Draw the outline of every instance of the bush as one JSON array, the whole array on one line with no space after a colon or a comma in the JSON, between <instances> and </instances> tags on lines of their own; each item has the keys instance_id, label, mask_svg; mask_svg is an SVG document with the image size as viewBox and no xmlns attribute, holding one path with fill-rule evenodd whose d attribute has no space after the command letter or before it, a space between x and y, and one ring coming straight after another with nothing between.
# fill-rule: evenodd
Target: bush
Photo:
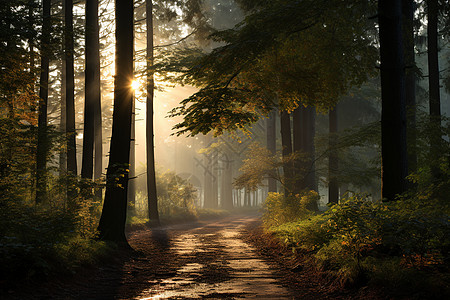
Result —
<instances>
[{"instance_id":1,"label":"bush","mask_svg":"<svg viewBox=\"0 0 450 300\"><path fill-rule=\"evenodd\" d=\"M338 277L343 284L356 283L366 279L392 287L405 287L424 277L422 270L428 270L438 278L444 278L443 272L440 276L438 270L448 270L448 262L450 243L447 236L450 236L449 207L441 202L428 199L404 199L394 202L371 201L364 195L357 194L342 201L321 215L312 216L298 215L297 220L292 221L292 212L283 215L283 207L278 200L280 196L270 198L268 207L276 218L273 222L265 222L266 227L275 233L295 251L307 251L313 254L319 268L329 271ZM435 283L429 283L428 288L435 289Z\"/></svg>"},{"instance_id":2,"label":"bush","mask_svg":"<svg viewBox=\"0 0 450 300\"><path fill-rule=\"evenodd\" d=\"M269 227L279 226L286 223L294 221L300 218L305 218L314 214L306 208L311 207L311 203L319 200L320 196L314 191L309 191L302 194L292 195L287 197L283 194L275 193L270 193L266 199L264 205L264 209L263 220L266 227L271 228Z\"/></svg>"}]
</instances>

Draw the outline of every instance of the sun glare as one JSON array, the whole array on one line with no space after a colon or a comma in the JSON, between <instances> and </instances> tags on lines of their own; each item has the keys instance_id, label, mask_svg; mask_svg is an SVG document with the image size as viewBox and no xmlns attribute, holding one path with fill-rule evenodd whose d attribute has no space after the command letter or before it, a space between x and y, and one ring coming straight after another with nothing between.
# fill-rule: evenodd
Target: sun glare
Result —
<instances>
[{"instance_id":1,"label":"sun glare","mask_svg":"<svg viewBox=\"0 0 450 300\"><path fill-rule=\"evenodd\" d=\"M133 90L137 90L139 87L139 82L137 80L133 80L131 84L131 86Z\"/></svg>"}]
</instances>

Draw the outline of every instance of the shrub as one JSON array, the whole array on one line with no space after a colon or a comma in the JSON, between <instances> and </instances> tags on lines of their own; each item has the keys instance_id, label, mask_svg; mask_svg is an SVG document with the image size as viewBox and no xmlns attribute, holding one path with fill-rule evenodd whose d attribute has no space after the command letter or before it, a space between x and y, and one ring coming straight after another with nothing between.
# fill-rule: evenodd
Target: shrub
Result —
<instances>
[{"instance_id":1,"label":"shrub","mask_svg":"<svg viewBox=\"0 0 450 300\"><path fill-rule=\"evenodd\" d=\"M287 197L283 194L275 193L270 193L266 199L264 204L264 208L263 220L266 227L271 228L269 227L279 226L285 223L292 222L300 218L305 218L314 214L306 208L311 207L311 203L318 201L319 195L314 191L307 191L302 194L292 195Z\"/></svg>"}]
</instances>

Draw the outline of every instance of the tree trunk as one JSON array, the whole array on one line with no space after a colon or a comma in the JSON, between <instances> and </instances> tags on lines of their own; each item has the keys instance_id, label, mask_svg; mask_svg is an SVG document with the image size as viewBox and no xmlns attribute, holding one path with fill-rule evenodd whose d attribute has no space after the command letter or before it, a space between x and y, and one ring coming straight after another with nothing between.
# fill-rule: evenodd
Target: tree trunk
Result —
<instances>
[{"instance_id":1,"label":"tree trunk","mask_svg":"<svg viewBox=\"0 0 450 300\"><path fill-rule=\"evenodd\" d=\"M225 160L223 161L221 189L221 202L222 208L229 210L233 209L232 189L233 191L232 182L232 161L229 160L229 157L230 153L226 153L224 156Z\"/></svg>"},{"instance_id":2,"label":"tree trunk","mask_svg":"<svg viewBox=\"0 0 450 300\"><path fill-rule=\"evenodd\" d=\"M98 113L98 106L101 101L100 84L100 74L99 70L100 66L99 51L99 36L98 13L98 0L86 0L86 32L85 38L86 42L85 77L85 98L84 121L83 144L83 149L81 175L84 178L89 179L93 179L94 143L96 127L96 121L95 113Z\"/></svg>"},{"instance_id":3,"label":"tree trunk","mask_svg":"<svg viewBox=\"0 0 450 300\"><path fill-rule=\"evenodd\" d=\"M280 122L282 145L283 170L284 176L284 191L286 196L294 191L293 186L294 175L293 171L293 167L291 159L292 151L292 144L291 125L290 114L283 110L280 114Z\"/></svg>"},{"instance_id":4,"label":"tree trunk","mask_svg":"<svg viewBox=\"0 0 450 300\"><path fill-rule=\"evenodd\" d=\"M218 190L219 177L218 170L218 151L214 151L216 152L212 155L212 167L211 165L213 176L212 195L213 195L212 202L212 208L218 208L218 195L219 197Z\"/></svg>"},{"instance_id":5,"label":"tree trunk","mask_svg":"<svg viewBox=\"0 0 450 300\"><path fill-rule=\"evenodd\" d=\"M339 200L339 193L338 174L339 162L338 158L337 141L337 132L338 128L337 113L337 107L333 108L335 109L330 110L329 115L329 157L328 180L329 184L328 193L328 202L337 204Z\"/></svg>"},{"instance_id":6,"label":"tree trunk","mask_svg":"<svg viewBox=\"0 0 450 300\"><path fill-rule=\"evenodd\" d=\"M428 58L429 80L430 113L431 117L440 118L441 114L440 99L439 72L438 49L438 0L427 0L428 12L428 18L427 33L428 37L427 41L428 49Z\"/></svg>"},{"instance_id":7,"label":"tree trunk","mask_svg":"<svg viewBox=\"0 0 450 300\"><path fill-rule=\"evenodd\" d=\"M438 128L441 126L441 114L440 91L439 69L438 48L438 0L426 0L428 21L427 29L428 63L428 68L429 74L428 78L429 86L429 109L431 122L436 131L431 133L430 149L432 157L438 157L441 155L442 137ZM434 178L438 178L440 175L440 171L438 166L433 164L431 167L431 172Z\"/></svg>"},{"instance_id":8,"label":"tree trunk","mask_svg":"<svg viewBox=\"0 0 450 300\"><path fill-rule=\"evenodd\" d=\"M405 94L404 90L405 84L404 63L401 24L401 0L379 0L378 5L380 49L381 67L380 67L382 107L381 127L382 135L382 198L389 200L394 200L396 195L400 194L406 190L407 161L406 132L406 113Z\"/></svg>"},{"instance_id":9,"label":"tree trunk","mask_svg":"<svg viewBox=\"0 0 450 300\"><path fill-rule=\"evenodd\" d=\"M303 122L303 117L304 107L301 103L293 112L293 151L299 156L293 161L295 178L293 187L294 189L294 193L297 194L306 187L305 176L305 162L303 161L301 155L306 153L305 144L305 130Z\"/></svg>"},{"instance_id":10,"label":"tree trunk","mask_svg":"<svg viewBox=\"0 0 450 300\"><path fill-rule=\"evenodd\" d=\"M316 115L314 107L307 107L303 109L302 120L303 127L304 137L303 143L305 151L307 154L305 184L306 189L317 191L318 188L317 185L315 173L315 146L314 142L315 138L315 117Z\"/></svg>"},{"instance_id":11,"label":"tree trunk","mask_svg":"<svg viewBox=\"0 0 450 300\"><path fill-rule=\"evenodd\" d=\"M72 176L77 176L76 144L75 117L74 96L74 57L73 24L73 0L65 0L65 50L66 72L66 126L67 148L67 171ZM71 203L75 197L75 186L69 185L67 190L69 203Z\"/></svg>"},{"instance_id":12,"label":"tree trunk","mask_svg":"<svg viewBox=\"0 0 450 300\"><path fill-rule=\"evenodd\" d=\"M133 101L132 116L131 134L130 149L130 159L129 176L127 196L128 200L128 208L131 215L135 215L136 209L135 205L136 195L136 169L135 165L136 163L135 130L136 130L135 126L136 126L135 122L136 118L135 111L135 101Z\"/></svg>"},{"instance_id":13,"label":"tree trunk","mask_svg":"<svg viewBox=\"0 0 450 300\"><path fill-rule=\"evenodd\" d=\"M44 201L46 197L47 181L47 172L46 167L49 148L49 143L47 133L47 112L49 77L49 62L51 19L51 0L43 0L43 20L41 44L41 66L40 79L39 102L38 131L36 166L36 203Z\"/></svg>"},{"instance_id":14,"label":"tree trunk","mask_svg":"<svg viewBox=\"0 0 450 300\"><path fill-rule=\"evenodd\" d=\"M133 0L116 0L115 6L116 22L116 45L114 103L113 120L109 163L107 173L107 184L105 198L102 213L99 224L99 235L102 240L109 240L123 246L129 246L125 236L125 230L127 203L128 174L130 151L131 127L133 95L131 85L133 78L133 36L134 32L133 25Z\"/></svg>"},{"instance_id":15,"label":"tree trunk","mask_svg":"<svg viewBox=\"0 0 450 300\"><path fill-rule=\"evenodd\" d=\"M271 154L272 156L276 155L276 111L274 110L270 112L269 117L267 120L267 139L266 144L267 142L267 148ZM277 182L275 178L272 177L274 176L269 176L268 179L268 192L277 192Z\"/></svg>"},{"instance_id":16,"label":"tree trunk","mask_svg":"<svg viewBox=\"0 0 450 300\"><path fill-rule=\"evenodd\" d=\"M148 203L148 210L149 220L159 225L159 219L157 195L155 167L154 148L154 131L153 118L154 82L153 59L154 61L153 46L153 7L152 0L146 0L146 15L147 37L147 94L146 129L147 179Z\"/></svg>"},{"instance_id":17,"label":"tree trunk","mask_svg":"<svg viewBox=\"0 0 450 300\"><path fill-rule=\"evenodd\" d=\"M416 81L414 37L414 0L402 0L403 29L404 52L406 69L405 76L405 97L407 112L407 141L408 169L411 174L417 171L417 150L416 121Z\"/></svg>"}]
</instances>

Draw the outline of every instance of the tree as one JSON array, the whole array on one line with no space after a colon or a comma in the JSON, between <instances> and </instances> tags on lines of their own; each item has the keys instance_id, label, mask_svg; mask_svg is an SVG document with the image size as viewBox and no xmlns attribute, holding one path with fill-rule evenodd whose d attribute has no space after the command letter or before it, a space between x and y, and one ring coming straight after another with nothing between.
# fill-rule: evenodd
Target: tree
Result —
<instances>
[{"instance_id":1,"label":"tree","mask_svg":"<svg viewBox=\"0 0 450 300\"><path fill-rule=\"evenodd\" d=\"M406 190L407 163L406 132L405 76L404 65L404 56L402 40L401 17L401 0L380 0L378 3L379 15L378 13L379 25L380 53L381 66L380 66L382 109L381 125L382 135L382 198L389 200L394 200L396 196Z\"/></svg>"},{"instance_id":2,"label":"tree","mask_svg":"<svg viewBox=\"0 0 450 300\"><path fill-rule=\"evenodd\" d=\"M328 202L337 204L339 200L339 191L338 174L339 162L338 153L336 148L337 144L337 135L338 127L337 110L337 106L335 108L329 111L329 151L328 160L329 158L328 167Z\"/></svg>"},{"instance_id":3,"label":"tree","mask_svg":"<svg viewBox=\"0 0 450 300\"><path fill-rule=\"evenodd\" d=\"M404 54L406 70L405 77L405 95L407 111L407 121L408 163L408 169L411 174L417 171L417 153L416 115L416 75L415 54L414 31L414 18L415 4L413 0L402 0L402 5L403 23L402 21L403 34Z\"/></svg>"},{"instance_id":4,"label":"tree","mask_svg":"<svg viewBox=\"0 0 450 300\"><path fill-rule=\"evenodd\" d=\"M153 40L153 5L152 0L146 0L146 14L147 36L147 94L146 117L146 144L147 166L147 183L148 205L148 213L150 222L159 224L159 218L157 198L154 150L154 138L153 115L154 85L154 75L153 66L154 60L153 47L154 49Z\"/></svg>"},{"instance_id":5,"label":"tree","mask_svg":"<svg viewBox=\"0 0 450 300\"><path fill-rule=\"evenodd\" d=\"M280 111L280 125L282 145L283 170L284 184L284 192L286 195L290 194L294 192L294 181L293 183L294 176L294 172L292 162L292 156L293 150L292 143L291 120L291 115L286 111Z\"/></svg>"},{"instance_id":6,"label":"tree","mask_svg":"<svg viewBox=\"0 0 450 300\"><path fill-rule=\"evenodd\" d=\"M127 196L128 174L130 151L131 128L132 112L133 92L131 86L133 78L133 0L117 0L115 4L116 28L116 55L115 64L116 72L114 84L114 103L113 120L109 162L107 172L107 182L105 198L101 217L98 228L101 239L112 241L123 246L129 246L125 236L125 229L127 205Z\"/></svg>"},{"instance_id":7,"label":"tree","mask_svg":"<svg viewBox=\"0 0 450 300\"><path fill-rule=\"evenodd\" d=\"M83 150L81 174L82 178L92 179L94 168L94 143L95 145L95 157L99 156L100 160L96 158L96 164L101 164L102 151L101 144L101 102L100 79L99 27L98 20L98 0L86 0L86 29L85 34L86 46L85 75L85 99L84 120L83 143ZM99 176L97 170L96 175Z\"/></svg>"},{"instance_id":8,"label":"tree","mask_svg":"<svg viewBox=\"0 0 450 300\"><path fill-rule=\"evenodd\" d=\"M48 152L47 121L47 106L48 100L49 78L50 31L51 29L51 0L43 0L43 21L41 43L41 65L40 80L39 99L38 134L37 144L36 165L36 202L38 203L44 201L46 196L47 182L46 178L47 176L46 168Z\"/></svg>"},{"instance_id":9,"label":"tree","mask_svg":"<svg viewBox=\"0 0 450 300\"><path fill-rule=\"evenodd\" d=\"M74 87L75 89L74 76L74 44L73 21L73 0L65 0L65 30L64 34L65 46L64 52L66 68L65 77L66 81L65 85L66 85L65 97L66 101L66 127L67 149L67 171L72 177L77 175L76 141L75 118ZM74 191L73 187L68 187L68 197L70 202L74 196L75 191Z\"/></svg>"},{"instance_id":10,"label":"tree","mask_svg":"<svg viewBox=\"0 0 450 300\"><path fill-rule=\"evenodd\" d=\"M427 15L428 19L427 30L427 46L428 68L429 98L429 110L431 123L434 128L440 128L441 124L441 112L440 89L440 82L439 59L438 54L439 50L438 35L438 15L439 9L438 0L426 0L427 8ZM439 155L442 144L442 137L440 132L437 131L431 136L430 145L431 156ZM440 171L438 166L434 165L431 168L432 176L436 178L440 176Z\"/></svg>"},{"instance_id":11,"label":"tree","mask_svg":"<svg viewBox=\"0 0 450 300\"><path fill-rule=\"evenodd\" d=\"M267 142L267 148L273 156L274 155L276 154L276 111L274 110L269 113L269 117L266 122L267 139L266 144ZM277 192L277 183L275 179L269 176L268 179L268 192Z\"/></svg>"}]
</instances>

